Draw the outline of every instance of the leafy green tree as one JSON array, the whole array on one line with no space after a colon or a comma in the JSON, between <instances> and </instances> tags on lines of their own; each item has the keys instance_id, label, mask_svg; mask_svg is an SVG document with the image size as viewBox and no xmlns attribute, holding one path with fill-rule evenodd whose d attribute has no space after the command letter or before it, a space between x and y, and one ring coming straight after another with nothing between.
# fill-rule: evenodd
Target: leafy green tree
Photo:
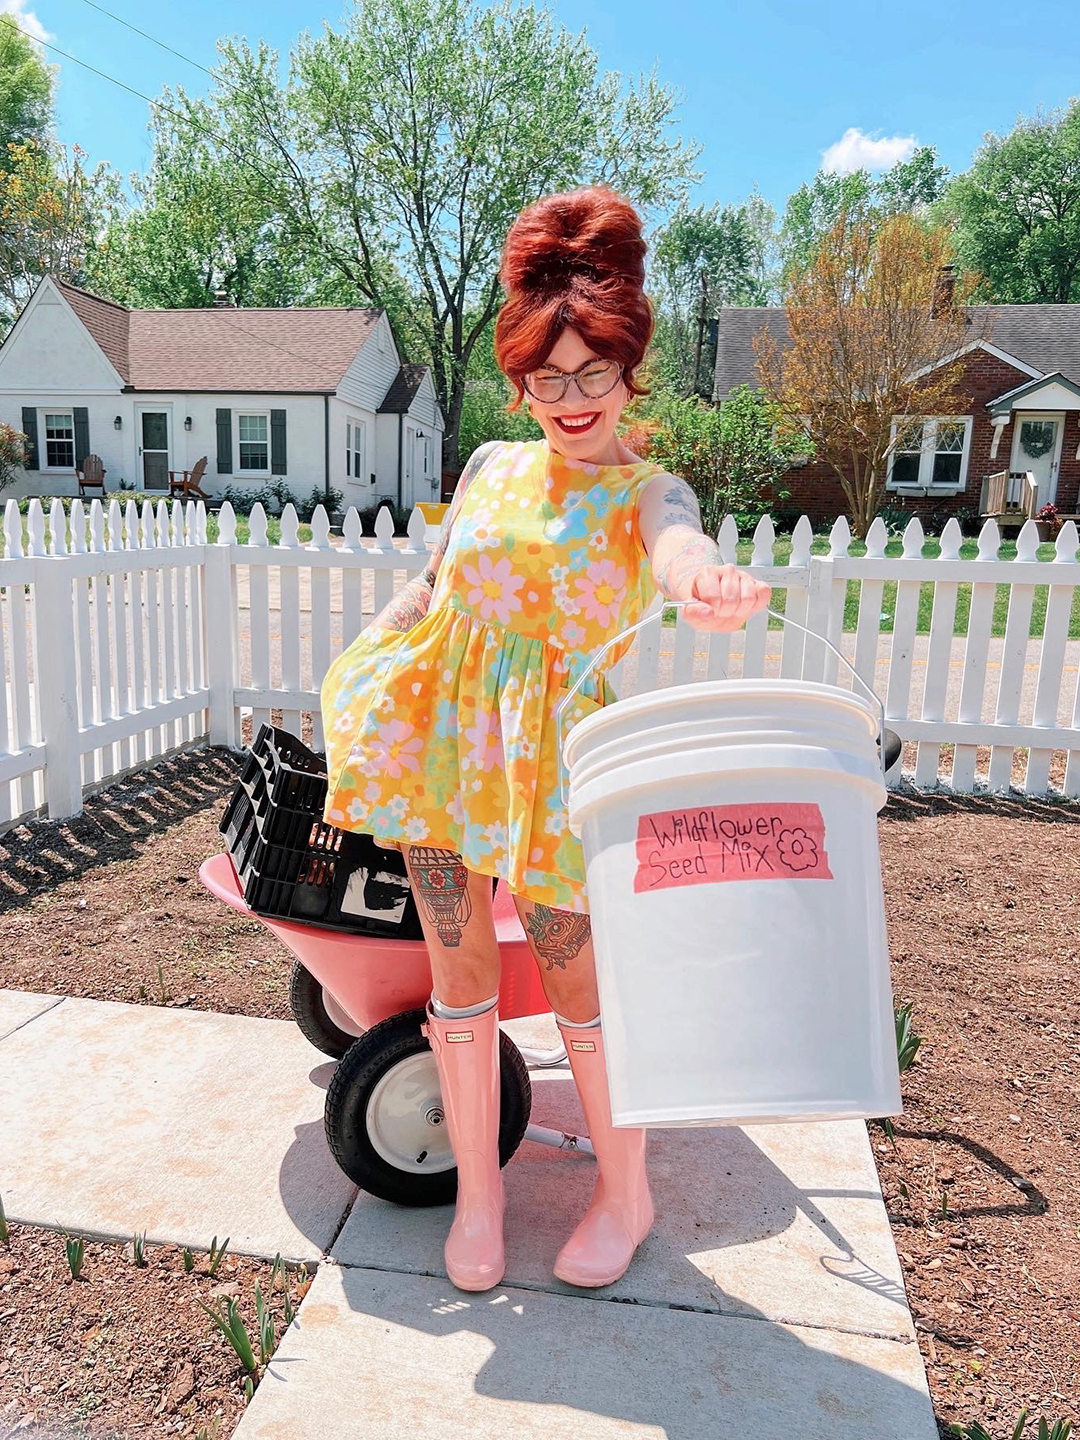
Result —
<instances>
[{"instance_id":1,"label":"leafy green tree","mask_svg":"<svg viewBox=\"0 0 1080 1440\"><path fill-rule=\"evenodd\" d=\"M890 215L905 213L926 216L945 191L948 172L931 146L918 147L909 159L899 161L875 179L864 168L845 174L820 171L809 184L804 184L789 198L781 224L779 240L783 278L785 287L796 273L805 271L814 261L822 239L843 215L875 224Z\"/></svg>"},{"instance_id":2,"label":"leafy green tree","mask_svg":"<svg viewBox=\"0 0 1080 1440\"><path fill-rule=\"evenodd\" d=\"M495 360L493 347L494 324L490 321L480 336L473 350L463 399L459 437L459 450L462 456L470 454L480 445L491 440L523 441L541 438L542 432L525 408L510 412L505 408L513 392Z\"/></svg>"},{"instance_id":3,"label":"leafy green tree","mask_svg":"<svg viewBox=\"0 0 1080 1440\"><path fill-rule=\"evenodd\" d=\"M1080 102L1077 98L1065 110L1021 120L1004 138L988 133L969 170L954 179L941 206L942 217L954 221L957 257L962 265L983 275L986 298L1002 303L1075 303L1080 301Z\"/></svg>"},{"instance_id":4,"label":"leafy green tree","mask_svg":"<svg viewBox=\"0 0 1080 1440\"><path fill-rule=\"evenodd\" d=\"M53 72L43 61L30 39L20 31L11 15L0 13L0 170L8 166L8 144L43 138L51 116Z\"/></svg>"},{"instance_id":5,"label":"leafy green tree","mask_svg":"<svg viewBox=\"0 0 1080 1440\"><path fill-rule=\"evenodd\" d=\"M806 270L812 264L822 238L833 226L841 214L863 214L872 206L872 182L867 171L861 169L844 175L819 171L811 182L803 185L790 196L781 222L779 240L783 273L786 280L793 272Z\"/></svg>"},{"instance_id":6,"label":"leafy green tree","mask_svg":"<svg viewBox=\"0 0 1080 1440\"><path fill-rule=\"evenodd\" d=\"M684 394L710 394L712 389L712 359L704 343L709 320L717 316L721 306L761 303L773 215L759 195L760 205L680 207L654 239L650 261L650 280L657 304L656 363L659 376Z\"/></svg>"},{"instance_id":7,"label":"leafy green tree","mask_svg":"<svg viewBox=\"0 0 1080 1440\"><path fill-rule=\"evenodd\" d=\"M649 400L636 402L639 409L628 414L630 436L647 447L648 457L689 482L698 498L704 531L715 536L726 513L735 514L741 526L754 523L773 501L783 501L790 493L778 483L797 458L813 451L806 437L783 424L781 410L760 391L744 385L735 389L720 407L704 404L699 398L682 396L668 390L657 391ZM772 490L771 499L766 499L765 488Z\"/></svg>"},{"instance_id":8,"label":"leafy green tree","mask_svg":"<svg viewBox=\"0 0 1080 1440\"><path fill-rule=\"evenodd\" d=\"M220 41L216 90L208 101L177 95L191 128L209 130L224 152L244 157L235 177L275 216L279 238L328 275L333 272L364 303L386 305L397 327L418 336L412 358L428 360L447 421L445 462L455 464L470 358L499 304L498 262L505 233L522 206L547 193L585 182L608 182L645 210L677 203L697 175L692 165L700 149L668 134L676 101L654 74L625 89L617 74L604 73L585 38L562 29L547 12L508 0L486 9L476 0L372 0L349 10L342 29L302 35L291 53L288 78L279 82L276 53L236 39Z\"/></svg>"},{"instance_id":9,"label":"leafy green tree","mask_svg":"<svg viewBox=\"0 0 1080 1440\"><path fill-rule=\"evenodd\" d=\"M84 167L85 153L76 145L69 150L47 136L43 141L32 139L8 145L8 167L0 170L0 332L7 329L46 271L75 283L86 283L85 258L110 206L116 202L117 179L104 163L89 172Z\"/></svg>"},{"instance_id":10,"label":"leafy green tree","mask_svg":"<svg viewBox=\"0 0 1080 1440\"><path fill-rule=\"evenodd\" d=\"M225 289L233 303L242 306L281 306L299 303L339 303L320 296L318 283L296 248L281 243L271 208L241 176L240 160L227 152L218 155L205 136L193 133L180 136L158 110L152 122L155 143L153 163L147 174L131 176L133 202L122 202L86 262L92 288L132 307L200 307L213 305L216 290Z\"/></svg>"},{"instance_id":11,"label":"leafy green tree","mask_svg":"<svg viewBox=\"0 0 1080 1440\"><path fill-rule=\"evenodd\" d=\"M949 172L947 166L939 163L936 150L928 145L917 148L909 159L898 161L879 177L874 187L875 202L885 214L910 213L923 216L942 197L946 190Z\"/></svg>"}]
</instances>

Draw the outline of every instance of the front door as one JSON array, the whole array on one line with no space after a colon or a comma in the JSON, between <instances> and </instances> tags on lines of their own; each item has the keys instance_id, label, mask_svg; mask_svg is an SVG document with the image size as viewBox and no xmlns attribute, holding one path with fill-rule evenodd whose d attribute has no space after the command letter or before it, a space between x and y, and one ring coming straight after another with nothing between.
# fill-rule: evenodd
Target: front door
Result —
<instances>
[{"instance_id":1,"label":"front door","mask_svg":"<svg viewBox=\"0 0 1080 1440\"><path fill-rule=\"evenodd\" d=\"M139 433L139 455L143 489L164 491L168 489L168 472L170 467L169 450L169 416L166 410L140 410Z\"/></svg>"},{"instance_id":2,"label":"front door","mask_svg":"<svg viewBox=\"0 0 1080 1440\"><path fill-rule=\"evenodd\" d=\"M1038 486L1037 509L1055 499L1062 441L1064 415L1060 413L1016 412L1014 416L1015 431L1011 469L1015 473L1031 473Z\"/></svg>"}]
</instances>

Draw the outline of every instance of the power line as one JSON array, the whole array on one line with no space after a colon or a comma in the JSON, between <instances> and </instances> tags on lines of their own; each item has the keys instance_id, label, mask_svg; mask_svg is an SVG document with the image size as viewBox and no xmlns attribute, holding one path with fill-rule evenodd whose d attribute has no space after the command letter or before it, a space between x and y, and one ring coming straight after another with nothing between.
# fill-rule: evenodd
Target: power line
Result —
<instances>
[{"instance_id":1,"label":"power line","mask_svg":"<svg viewBox=\"0 0 1080 1440\"><path fill-rule=\"evenodd\" d=\"M220 80L211 70L165 43L98 4L93 0L84 0L85 4L105 15L168 52L190 64L215 80Z\"/></svg>"},{"instance_id":2,"label":"power line","mask_svg":"<svg viewBox=\"0 0 1080 1440\"><path fill-rule=\"evenodd\" d=\"M155 45L181 60L207 75L219 85L225 85L240 95L238 87L204 66L201 60L193 60L191 55L184 55L183 50L175 50L163 40L158 40L156 35L152 35L118 14L113 13L100 4L96 4L96 0L82 0L82 2L102 14L107 14L110 20L114 20L136 35L142 35L144 40L150 40L151 45Z\"/></svg>"}]
</instances>

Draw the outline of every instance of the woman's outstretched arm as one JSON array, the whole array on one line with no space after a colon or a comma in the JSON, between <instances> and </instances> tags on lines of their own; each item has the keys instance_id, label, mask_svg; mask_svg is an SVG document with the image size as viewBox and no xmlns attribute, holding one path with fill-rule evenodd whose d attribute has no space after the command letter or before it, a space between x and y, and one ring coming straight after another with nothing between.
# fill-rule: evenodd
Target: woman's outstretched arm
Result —
<instances>
[{"instance_id":1,"label":"woman's outstretched arm","mask_svg":"<svg viewBox=\"0 0 1080 1440\"><path fill-rule=\"evenodd\" d=\"M410 630L427 612L431 603L437 573L447 547L451 527L460 507L466 487L488 457L500 442L492 441L478 447L472 454L462 472L441 528L438 541L423 572L399 590L372 622L371 626L402 631Z\"/></svg>"},{"instance_id":2,"label":"woman's outstretched arm","mask_svg":"<svg viewBox=\"0 0 1080 1440\"><path fill-rule=\"evenodd\" d=\"M638 500L640 529L656 585L664 597L688 602L684 618L699 628L722 631L739 629L752 614L768 605L772 588L730 563L721 563L718 543L702 531L699 505L691 487L681 478L662 473L645 485Z\"/></svg>"}]
</instances>

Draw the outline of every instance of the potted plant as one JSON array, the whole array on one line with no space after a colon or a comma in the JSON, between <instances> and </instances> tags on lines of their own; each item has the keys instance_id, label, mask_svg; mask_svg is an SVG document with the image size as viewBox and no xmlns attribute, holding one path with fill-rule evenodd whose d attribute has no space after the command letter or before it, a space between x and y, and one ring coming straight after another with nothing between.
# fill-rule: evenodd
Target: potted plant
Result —
<instances>
[{"instance_id":1,"label":"potted plant","mask_svg":"<svg viewBox=\"0 0 1080 1440\"><path fill-rule=\"evenodd\" d=\"M1048 502L1039 509L1035 517L1040 542L1052 541L1063 523L1057 506L1052 503Z\"/></svg>"}]
</instances>

